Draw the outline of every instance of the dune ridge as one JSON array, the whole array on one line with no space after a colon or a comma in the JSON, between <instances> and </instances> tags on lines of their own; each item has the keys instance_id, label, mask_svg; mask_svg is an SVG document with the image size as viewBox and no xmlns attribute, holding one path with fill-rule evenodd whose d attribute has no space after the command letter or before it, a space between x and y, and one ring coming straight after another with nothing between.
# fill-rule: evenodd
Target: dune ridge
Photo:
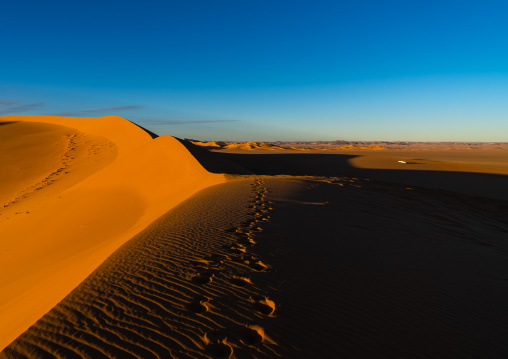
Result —
<instances>
[{"instance_id":1,"label":"dune ridge","mask_svg":"<svg viewBox=\"0 0 508 359\"><path fill-rule=\"evenodd\" d=\"M102 167L114 159L118 153L115 144L102 137L82 133L67 127L43 123L13 122L9 123L0 122L3 126L0 131L2 172L0 172L0 180L3 187L0 191L0 203L4 209L9 206L28 196L33 196L54 182L72 169L74 175L65 177L65 183L71 179L80 180L89 173L93 172ZM69 185L59 181L58 185L60 189ZM87 143L87 146L77 146L78 143ZM80 169L74 165L79 162Z\"/></svg>"},{"instance_id":2,"label":"dune ridge","mask_svg":"<svg viewBox=\"0 0 508 359\"><path fill-rule=\"evenodd\" d=\"M207 172L177 140L169 136L153 138L133 123L116 116L97 118L75 118L48 116L11 116L0 118L3 123L1 127L6 130L11 126L43 126L51 141L42 142L47 148L57 138L57 149L41 155L38 159L51 163L45 168L35 170L29 193L12 187L3 198L15 197L1 212L0 236L2 248L0 266L0 349L5 346L56 304L123 243L165 212L203 188L226 181L224 176ZM17 165L6 161L1 164L9 169ZM17 161L13 151L12 161ZM34 163L25 163L29 168Z\"/></svg>"},{"instance_id":3,"label":"dune ridge","mask_svg":"<svg viewBox=\"0 0 508 359\"><path fill-rule=\"evenodd\" d=\"M19 115L17 116L8 116L0 117L2 121L14 122L16 121L45 123L63 126L73 128L88 134L104 137L116 144L118 147L118 156L121 157L130 153L140 147L149 143L152 139L150 134L137 125L119 116L89 117L70 117L37 115Z\"/></svg>"},{"instance_id":4,"label":"dune ridge","mask_svg":"<svg viewBox=\"0 0 508 359\"><path fill-rule=\"evenodd\" d=\"M270 208L263 179L252 179L237 180L207 188L162 216L125 244L111 256L67 297L9 346L0 356L5 358L20 357L38 358L55 356L91 358L228 357L279 357L282 353L276 342L277 331L265 331L265 325L277 318L276 302L269 297L271 289L262 283L262 278L270 275L270 267L255 251L256 239L269 218Z\"/></svg>"}]
</instances>

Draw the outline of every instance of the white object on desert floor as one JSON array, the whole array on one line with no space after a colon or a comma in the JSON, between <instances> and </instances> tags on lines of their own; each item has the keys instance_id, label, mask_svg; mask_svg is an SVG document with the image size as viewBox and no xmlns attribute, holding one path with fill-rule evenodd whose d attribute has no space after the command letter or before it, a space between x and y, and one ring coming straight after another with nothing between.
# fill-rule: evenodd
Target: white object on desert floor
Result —
<instances>
[{"instance_id":1,"label":"white object on desert floor","mask_svg":"<svg viewBox=\"0 0 508 359\"><path fill-rule=\"evenodd\" d=\"M397 161L400 163L406 164L408 162L401 160Z\"/></svg>"}]
</instances>

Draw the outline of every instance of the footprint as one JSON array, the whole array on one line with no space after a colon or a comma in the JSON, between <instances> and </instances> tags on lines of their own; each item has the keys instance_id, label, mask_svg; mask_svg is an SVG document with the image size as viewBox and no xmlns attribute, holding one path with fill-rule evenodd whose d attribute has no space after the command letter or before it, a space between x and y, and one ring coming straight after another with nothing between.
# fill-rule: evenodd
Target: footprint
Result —
<instances>
[{"instance_id":1,"label":"footprint","mask_svg":"<svg viewBox=\"0 0 508 359\"><path fill-rule=\"evenodd\" d=\"M245 253L245 249L242 249L233 247L229 249L229 252L233 254L241 255L241 254Z\"/></svg>"},{"instance_id":2,"label":"footprint","mask_svg":"<svg viewBox=\"0 0 508 359\"><path fill-rule=\"evenodd\" d=\"M205 345L205 351L215 358L230 358L233 353L233 349L227 342L227 336L219 331L213 331L213 332L205 334L204 339Z\"/></svg>"},{"instance_id":3,"label":"footprint","mask_svg":"<svg viewBox=\"0 0 508 359\"><path fill-rule=\"evenodd\" d=\"M249 261L248 266L252 269L256 270L257 271L265 271L268 267L269 266L265 264L260 261Z\"/></svg>"},{"instance_id":4,"label":"footprint","mask_svg":"<svg viewBox=\"0 0 508 359\"><path fill-rule=\"evenodd\" d=\"M257 325L250 325L250 326L242 328L239 333L241 338L240 341L246 345L252 346L262 342L265 338L265 332L263 328Z\"/></svg>"},{"instance_id":5,"label":"footprint","mask_svg":"<svg viewBox=\"0 0 508 359\"><path fill-rule=\"evenodd\" d=\"M211 282L213 277L213 274L206 273L202 273L192 277L191 281L192 280L195 283L203 285Z\"/></svg>"},{"instance_id":6,"label":"footprint","mask_svg":"<svg viewBox=\"0 0 508 359\"><path fill-rule=\"evenodd\" d=\"M253 300L254 306L259 312L268 316L272 316L276 309L275 302L271 300L266 297L257 297L253 298L251 297L252 302Z\"/></svg>"},{"instance_id":7,"label":"footprint","mask_svg":"<svg viewBox=\"0 0 508 359\"><path fill-rule=\"evenodd\" d=\"M208 303L208 298L202 297L199 298L187 304L186 307L188 310L198 314L205 312L209 310Z\"/></svg>"},{"instance_id":8,"label":"footprint","mask_svg":"<svg viewBox=\"0 0 508 359\"><path fill-rule=\"evenodd\" d=\"M225 343L214 343L206 345L205 350L205 351L211 355L215 358L229 358L233 355L233 350L231 346Z\"/></svg>"},{"instance_id":9,"label":"footprint","mask_svg":"<svg viewBox=\"0 0 508 359\"><path fill-rule=\"evenodd\" d=\"M259 258L253 254L251 253L246 253L243 255L243 259L247 261L255 262L259 260Z\"/></svg>"},{"instance_id":10,"label":"footprint","mask_svg":"<svg viewBox=\"0 0 508 359\"><path fill-rule=\"evenodd\" d=\"M239 243L245 246L252 246L256 244L257 242L252 239L253 238L248 237L247 238L243 238L238 240L238 244Z\"/></svg>"},{"instance_id":11,"label":"footprint","mask_svg":"<svg viewBox=\"0 0 508 359\"><path fill-rule=\"evenodd\" d=\"M241 237L245 237L249 235L249 233L247 232L241 231L237 231L235 234L236 236Z\"/></svg>"},{"instance_id":12,"label":"footprint","mask_svg":"<svg viewBox=\"0 0 508 359\"><path fill-rule=\"evenodd\" d=\"M241 255L245 253L246 253L246 248L240 244L236 246L228 246L226 245L227 250L231 253L234 254Z\"/></svg>"},{"instance_id":13,"label":"footprint","mask_svg":"<svg viewBox=\"0 0 508 359\"><path fill-rule=\"evenodd\" d=\"M235 285L239 287L244 287L249 284L252 285L252 281L248 278L242 277L234 277L229 281L234 285Z\"/></svg>"}]
</instances>

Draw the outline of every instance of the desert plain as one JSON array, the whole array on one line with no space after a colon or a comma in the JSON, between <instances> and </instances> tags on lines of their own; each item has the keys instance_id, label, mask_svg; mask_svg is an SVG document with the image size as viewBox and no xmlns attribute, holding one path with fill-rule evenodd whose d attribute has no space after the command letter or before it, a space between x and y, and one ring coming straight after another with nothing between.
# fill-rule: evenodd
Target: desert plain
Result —
<instances>
[{"instance_id":1,"label":"desert plain","mask_svg":"<svg viewBox=\"0 0 508 359\"><path fill-rule=\"evenodd\" d=\"M158 135L117 116L90 118L46 116L0 116L0 358L502 358L508 355L508 143L237 143L193 141Z\"/></svg>"}]
</instances>

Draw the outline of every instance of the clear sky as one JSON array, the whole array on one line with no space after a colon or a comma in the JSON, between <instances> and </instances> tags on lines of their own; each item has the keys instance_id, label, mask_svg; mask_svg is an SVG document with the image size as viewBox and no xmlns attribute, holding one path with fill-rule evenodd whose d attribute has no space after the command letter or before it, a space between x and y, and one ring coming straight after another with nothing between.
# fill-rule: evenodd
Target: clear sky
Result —
<instances>
[{"instance_id":1,"label":"clear sky","mask_svg":"<svg viewBox=\"0 0 508 359\"><path fill-rule=\"evenodd\" d=\"M59 114L73 116L119 115L161 134L205 140L329 140L508 141L508 1L402 0L327 1L271 0L172 0L119 1L107 0L18 0L2 2L0 17L0 115L37 114Z\"/></svg>"}]
</instances>

